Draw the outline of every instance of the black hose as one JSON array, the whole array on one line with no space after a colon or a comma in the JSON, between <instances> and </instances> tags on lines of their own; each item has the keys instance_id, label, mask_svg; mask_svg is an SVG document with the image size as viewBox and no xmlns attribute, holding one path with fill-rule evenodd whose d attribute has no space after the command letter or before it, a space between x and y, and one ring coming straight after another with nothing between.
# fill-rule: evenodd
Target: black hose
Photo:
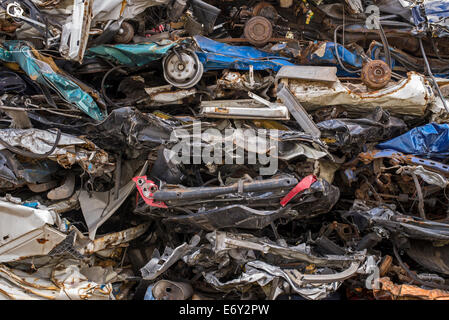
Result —
<instances>
[{"instance_id":1,"label":"black hose","mask_svg":"<svg viewBox=\"0 0 449 320\"><path fill-rule=\"evenodd\" d=\"M382 27L379 22L379 30L380 36L384 49L385 54L386 62L390 69L392 69L391 55L390 52L388 42L386 36ZM339 64L346 72L351 73L357 73L361 72L362 69L354 70L350 70L345 67L342 62L339 55L338 50L337 33L340 28L343 27L343 33L344 31L344 25L338 25L334 31L334 39L335 51L335 55Z\"/></svg>"},{"instance_id":2,"label":"black hose","mask_svg":"<svg viewBox=\"0 0 449 320\"><path fill-rule=\"evenodd\" d=\"M361 72L362 69L354 70L350 70L345 67L342 62L338 53L338 47L337 36L337 32L342 25L339 25L334 31L334 43L335 55L339 64L346 72L351 73L357 73Z\"/></svg>"},{"instance_id":3,"label":"black hose","mask_svg":"<svg viewBox=\"0 0 449 320\"><path fill-rule=\"evenodd\" d=\"M393 248L394 254L400 265L414 281L424 286L444 290L449 290L449 286L445 285L438 284L431 282L424 281L418 278L404 263L400 257L397 249L396 245L393 245Z\"/></svg>"},{"instance_id":4,"label":"black hose","mask_svg":"<svg viewBox=\"0 0 449 320\"><path fill-rule=\"evenodd\" d=\"M121 66L116 66L108 71L104 76L101 83L101 92L107 103L116 108L121 108L121 106L120 106L114 102L107 96L106 91L104 86L107 78L110 74L116 70L120 69L123 67Z\"/></svg>"},{"instance_id":5,"label":"black hose","mask_svg":"<svg viewBox=\"0 0 449 320\"><path fill-rule=\"evenodd\" d=\"M437 91L443 103L444 107L449 114L449 109L439 87L438 83L437 83L435 78L432 73L424 48L422 43L422 39L420 38L419 37L419 42L421 51L427 70L429 75L432 80Z\"/></svg>"},{"instance_id":6,"label":"black hose","mask_svg":"<svg viewBox=\"0 0 449 320\"><path fill-rule=\"evenodd\" d=\"M59 143L61 136L61 132L60 130L56 128L57 132L57 135L54 143L51 149L47 152L43 154L38 154L24 150L15 147L11 145L5 141L1 138L0 139L0 144L1 144L10 151L12 152L28 158L38 159L42 159L46 158L52 154L56 148Z\"/></svg>"},{"instance_id":7,"label":"black hose","mask_svg":"<svg viewBox=\"0 0 449 320\"><path fill-rule=\"evenodd\" d=\"M386 62L390 69L392 70L392 66L391 55L389 46L387 38L380 22L379 23L379 30L380 36L384 49L385 56Z\"/></svg>"}]
</instances>

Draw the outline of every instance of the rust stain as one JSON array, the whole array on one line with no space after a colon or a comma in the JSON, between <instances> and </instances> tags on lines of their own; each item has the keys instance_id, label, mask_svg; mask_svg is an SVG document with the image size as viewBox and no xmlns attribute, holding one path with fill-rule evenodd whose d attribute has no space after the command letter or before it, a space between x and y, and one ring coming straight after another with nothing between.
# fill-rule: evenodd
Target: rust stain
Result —
<instances>
[{"instance_id":1,"label":"rust stain","mask_svg":"<svg viewBox=\"0 0 449 320\"><path fill-rule=\"evenodd\" d=\"M215 110L216 113L222 113L226 114L229 113L229 109L218 107L216 107Z\"/></svg>"},{"instance_id":2,"label":"rust stain","mask_svg":"<svg viewBox=\"0 0 449 320\"><path fill-rule=\"evenodd\" d=\"M50 240L44 238L40 238L35 240L40 244L44 244L48 241Z\"/></svg>"},{"instance_id":3,"label":"rust stain","mask_svg":"<svg viewBox=\"0 0 449 320\"><path fill-rule=\"evenodd\" d=\"M424 289L417 286L405 284L399 285L394 284L387 276L378 280L381 287L381 289L374 289L373 293L376 299L383 300L445 300L449 300L449 291L447 291L436 289Z\"/></svg>"}]
</instances>

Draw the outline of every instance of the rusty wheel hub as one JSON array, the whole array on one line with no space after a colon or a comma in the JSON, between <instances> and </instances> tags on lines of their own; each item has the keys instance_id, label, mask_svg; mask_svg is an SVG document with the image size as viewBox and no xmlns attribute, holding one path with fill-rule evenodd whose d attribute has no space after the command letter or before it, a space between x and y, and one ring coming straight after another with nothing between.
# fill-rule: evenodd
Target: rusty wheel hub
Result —
<instances>
[{"instance_id":1,"label":"rusty wheel hub","mask_svg":"<svg viewBox=\"0 0 449 320\"><path fill-rule=\"evenodd\" d=\"M270 20L275 20L278 14L275 8L270 4L266 2L259 2L253 9L253 16L262 16Z\"/></svg>"},{"instance_id":2,"label":"rusty wheel hub","mask_svg":"<svg viewBox=\"0 0 449 320\"><path fill-rule=\"evenodd\" d=\"M129 23L127 22L123 22L117 34L115 35L114 40L118 43L123 43L125 44L131 42L134 36L134 30L133 26Z\"/></svg>"},{"instance_id":3,"label":"rusty wheel hub","mask_svg":"<svg viewBox=\"0 0 449 320\"><path fill-rule=\"evenodd\" d=\"M368 87L372 89L379 89L385 87L391 79L391 70L387 64L381 60L374 60L365 64L362 70L361 77L364 84Z\"/></svg>"},{"instance_id":4,"label":"rusty wheel hub","mask_svg":"<svg viewBox=\"0 0 449 320\"><path fill-rule=\"evenodd\" d=\"M255 16L246 22L244 30L244 35L247 40L252 44L256 46L262 46L266 44L272 36L272 26L270 21L264 17L260 16Z\"/></svg>"}]
</instances>

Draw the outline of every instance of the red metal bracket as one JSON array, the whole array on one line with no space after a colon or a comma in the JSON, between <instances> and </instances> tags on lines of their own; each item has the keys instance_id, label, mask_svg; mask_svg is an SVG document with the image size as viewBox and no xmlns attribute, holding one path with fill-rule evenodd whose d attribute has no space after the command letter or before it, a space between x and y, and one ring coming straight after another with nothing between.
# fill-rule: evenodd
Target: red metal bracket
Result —
<instances>
[{"instance_id":1,"label":"red metal bracket","mask_svg":"<svg viewBox=\"0 0 449 320\"><path fill-rule=\"evenodd\" d=\"M317 181L316 177L313 175L309 175L302 179L285 197L281 199L280 203L283 207L295 196L302 191L309 188L313 183Z\"/></svg>"},{"instance_id":2,"label":"red metal bracket","mask_svg":"<svg viewBox=\"0 0 449 320\"><path fill-rule=\"evenodd\" d=\"M147 180L147 176L137 176L132 179L135 183L140 195L144 199L145 203L152 207L167 208L167 205L163 202L155 202L153 198L154 193L159 190L157 186L153 181L149 180Z\"/></svg>"}]
</instances>

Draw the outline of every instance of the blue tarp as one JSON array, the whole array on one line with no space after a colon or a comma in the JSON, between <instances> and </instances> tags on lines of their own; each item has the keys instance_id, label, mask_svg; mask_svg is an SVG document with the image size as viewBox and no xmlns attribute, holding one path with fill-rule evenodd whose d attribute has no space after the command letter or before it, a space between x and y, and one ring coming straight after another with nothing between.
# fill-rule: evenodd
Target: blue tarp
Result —
<instances>
[{"instance_id":1,"label":"blue tarp","mask_svg":"<svg viewBox=\"0 0 449 320\"><path fill-rule=\"evenodd\" d=\"M427 0L425 2L415 6L411 10L414 24L415 24L418 31L423 32L431 32L433 37L449 37L449 23L448 19L449 15L449 2L442 0Z\"/></svg>"},{"instance_id":2,"label":"blue tarp","mask_svg":"<svg viewBox=\"0 0 449 320\"><path fill-rule=\"evenodd\" d=\"M423 16L420 10L420 6L416 6L411 9L414 24L417 26L419 26L423 25L426 21L426 20L425 16Z\"/></svg>"},{"instance_id":3,"label":"blue tarp","mask_svg":"<svg viewBox=\"0 0 449 320\"><path fill-rule=\"evenodd\" d=\"M424 3L424 7L427 19L429 23L447 23L447 20L449 16L449 2L447 1L442 1L436 0L438 1L427 1Z\"/></svg>"},{"instance_id":4,"label":"blue tarp","mask_svg":"<svg viewBox=\"0 0 449 320\"><path fill-rule=\"evenodd\" d=\"M390 149L402 152L403 153L410 154L427 158L443 159L449 156L449 124L442 124L430 123L423 126L414 128L406 133L395 138L377 145L377 149Z\"/></svg>"},{"instance_id":5,"label":"blue tarp","mask_svg":"<svg viewBox=\"0 0 449 320\"><path fill-rule=\"evenodd\" d=\"M306 59L309 63L313 65L324 66L333 66L337 67L337 76L341 76L354 77L358 76L357 74L346 72L340 65L337 59L336 54L335 48L337 48L340 59L349 70L354 70L362 68L363 61L360 55L356 54L345 48L339 44L336 46L334 42L325 42L325 50L316 50L307 56Z\"/></svg>"},{"instance_id":6,"label":"blue tarp","mask_svg":"<svg viewBox=\"0 0 449 320\"><path fill-rule=\"evenodd\" d=\"M428 23L433 27L432 32L433 36L444 37L449 37L449 1L427 1L423 4Z\"/></svg>"},{"instance_id":7,"label":"blue tarp","mask_svg":"<svg viewBox=\"0 0 449 320\"><path fill-rule=\"evenodd\" d=\"M82 90L78 84L61 74L55 72L49 64L36 58L33 54L31 48L21 41L4 41L0 49L0 61L13 62L17 63L26 74L33 80L44 86L52 88L65 100L74 105L91 117L96 120L103 120L104 116L94 100L90 95Z\"/></svg>"},{"instance_id":8,"label":"blue tarp","mask_svg":"<svg viewBox=\"0 0 449 320\"><path fill-rule=\"evenodd\" d=\"M194 39L201 50L195 52L204 66L204 71L211 70L231 69L242 70L249 70L249 66L252 65L255 70L261 70L270 69L276 72L283 66L296 65L290 62L289 63L289 58L282 57L274 53L265 52L253 47L245 46L234 46L218 42L202 36L194 36Z\"/></svg>"}]
</instances>

